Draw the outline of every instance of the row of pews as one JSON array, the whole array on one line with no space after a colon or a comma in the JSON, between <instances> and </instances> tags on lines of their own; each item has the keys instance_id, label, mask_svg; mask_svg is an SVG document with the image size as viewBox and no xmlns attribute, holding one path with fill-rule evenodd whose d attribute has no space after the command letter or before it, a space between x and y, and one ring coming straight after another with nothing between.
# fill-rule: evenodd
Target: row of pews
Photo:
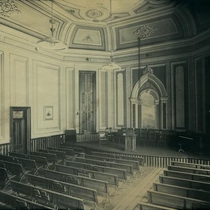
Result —
<instances>
[{"instance_id":1,"label":"row of pews","mask_svg":"<svg viewBox=\"0 0 210 210\"><path fill-rule=\"evenodd\" d=\"M63 146L58 148L54 148L50 147L26 154L11 152L7 155L0 155L0 208L5 209L15 208L24 209L94 209L106 205L110 198L111 192L117 192L121 183L126 184L134 177L140 175L140 167L143 163L143 159L139 158L111 156L95 152L91 153L82 148L74 146Z\"/></svg>"},{"instance_id":2,"label":"row of pews","mask_svg":"<svg viewBox=\"0 0 210 210\"><path fill-rule=\"evenodd\" d=\"M206 165L187 163L172 161L170 165L163 171L163 175L159 176L159 182L153 183L153 189L148 191L148 203L138 203L136 209L143 210L162 210L166 209L170 210L175 209L210 209L210 166Z\"/></svg>"}]
</instances>

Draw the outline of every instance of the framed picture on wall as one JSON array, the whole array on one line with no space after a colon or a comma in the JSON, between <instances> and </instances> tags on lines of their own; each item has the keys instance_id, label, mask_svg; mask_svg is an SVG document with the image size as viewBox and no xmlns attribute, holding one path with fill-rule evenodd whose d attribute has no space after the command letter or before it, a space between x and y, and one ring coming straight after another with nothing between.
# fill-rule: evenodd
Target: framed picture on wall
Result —
<instances>
[{"instance_id":1,"label":"framed picture on wall","mask_svg":"<svg viewBox=\"0 0 210 210\"><path fill-rule=\"evenodd\" d=\"M44 120L53 120L53 106L44 106Z\"/></svg>"}]
</instances>

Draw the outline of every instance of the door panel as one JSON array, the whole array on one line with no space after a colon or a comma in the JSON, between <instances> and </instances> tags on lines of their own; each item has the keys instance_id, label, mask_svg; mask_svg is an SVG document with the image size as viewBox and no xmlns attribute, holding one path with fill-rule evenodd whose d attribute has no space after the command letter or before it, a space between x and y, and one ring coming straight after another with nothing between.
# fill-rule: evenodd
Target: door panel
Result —
<instances>
[{"instance_id":1,"label":"door panel","mask_svg":"<svg viewBox=\"0 0 210 210\"><path fill-rule=\"evenodd\" d=\"M11 107L10 110L10 131L11 141L12 151L15 152L22 153L26 153L30 150L31 130L31 119L30 114L31 110L30 107Z\"/></svg>"},{"instance_id":2,"label":"door panel","mask_svg":"<svg viewBox=\"0 0 210 210\"><path fill-rule=\"evenodd\" d=\"M25 140L26 134L25 136L26 128L25 119L20 119L16 120L16 118L13 122L13 132L14 136L13 141L13 148L15 152L23 153L25 149L24 147L27 147L27 141Z\"/></svg>"},{"instance_id":3,"label":"door panel","mask_svg":"<svg viewBox=\"0 0 210 210\"><path fill-rule=\"evenodd\" d=\"M95 86L96 81L95 80L95 72L85 72L81 71L80 74L80 119L80 133L89 132L93 133L96 130L95 125L95 112L96 114L95 105L95 97L96 93Z\"/></svg>"}]
</instances>

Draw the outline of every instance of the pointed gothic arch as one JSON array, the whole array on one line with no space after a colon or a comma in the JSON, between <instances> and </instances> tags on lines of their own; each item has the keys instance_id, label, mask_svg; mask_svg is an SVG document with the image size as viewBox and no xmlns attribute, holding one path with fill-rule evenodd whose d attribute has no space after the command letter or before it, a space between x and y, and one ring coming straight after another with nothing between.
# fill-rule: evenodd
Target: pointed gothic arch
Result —
<instances>
[{"instance_id":1,"label":"pointed gothic arch","mask_svg":"<svg viewBox=\"0 0 210 210\"><path fill-rule=\"evenodd\" d=\"M155 129L167 129L167 117L166 119L167 113L167 103L168 97L167 92L162 82L153 74L153 70L152 69L147 67L140 79L138 80L133 89L131 93L130 102L131 100L131 123L132 127L137 128L142 128L142 101L141 97L145 92L149 92L153 97L154 98L155 112Z\"/></svg>"}]
</instances>

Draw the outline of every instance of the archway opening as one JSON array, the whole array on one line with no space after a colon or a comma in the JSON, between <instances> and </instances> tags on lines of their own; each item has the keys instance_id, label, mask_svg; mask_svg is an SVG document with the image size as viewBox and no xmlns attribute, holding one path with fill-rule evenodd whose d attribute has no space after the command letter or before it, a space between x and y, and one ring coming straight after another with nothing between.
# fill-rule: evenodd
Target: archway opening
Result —
<instances>
[{"instance_id":1,"label":"archway opening","mask_svg":"<svg viewBox=\"0 0 210 210\"><path fill-rule=\"evenodd\" d=\"M141 95L142 107L142 111L141 115L142 119L141 119L142 121L141 126L142 124L142 128L153 129L155 128L155 111L154 96L149 93L151 92L147 91Z\"/></svg>"}]
</instances>

